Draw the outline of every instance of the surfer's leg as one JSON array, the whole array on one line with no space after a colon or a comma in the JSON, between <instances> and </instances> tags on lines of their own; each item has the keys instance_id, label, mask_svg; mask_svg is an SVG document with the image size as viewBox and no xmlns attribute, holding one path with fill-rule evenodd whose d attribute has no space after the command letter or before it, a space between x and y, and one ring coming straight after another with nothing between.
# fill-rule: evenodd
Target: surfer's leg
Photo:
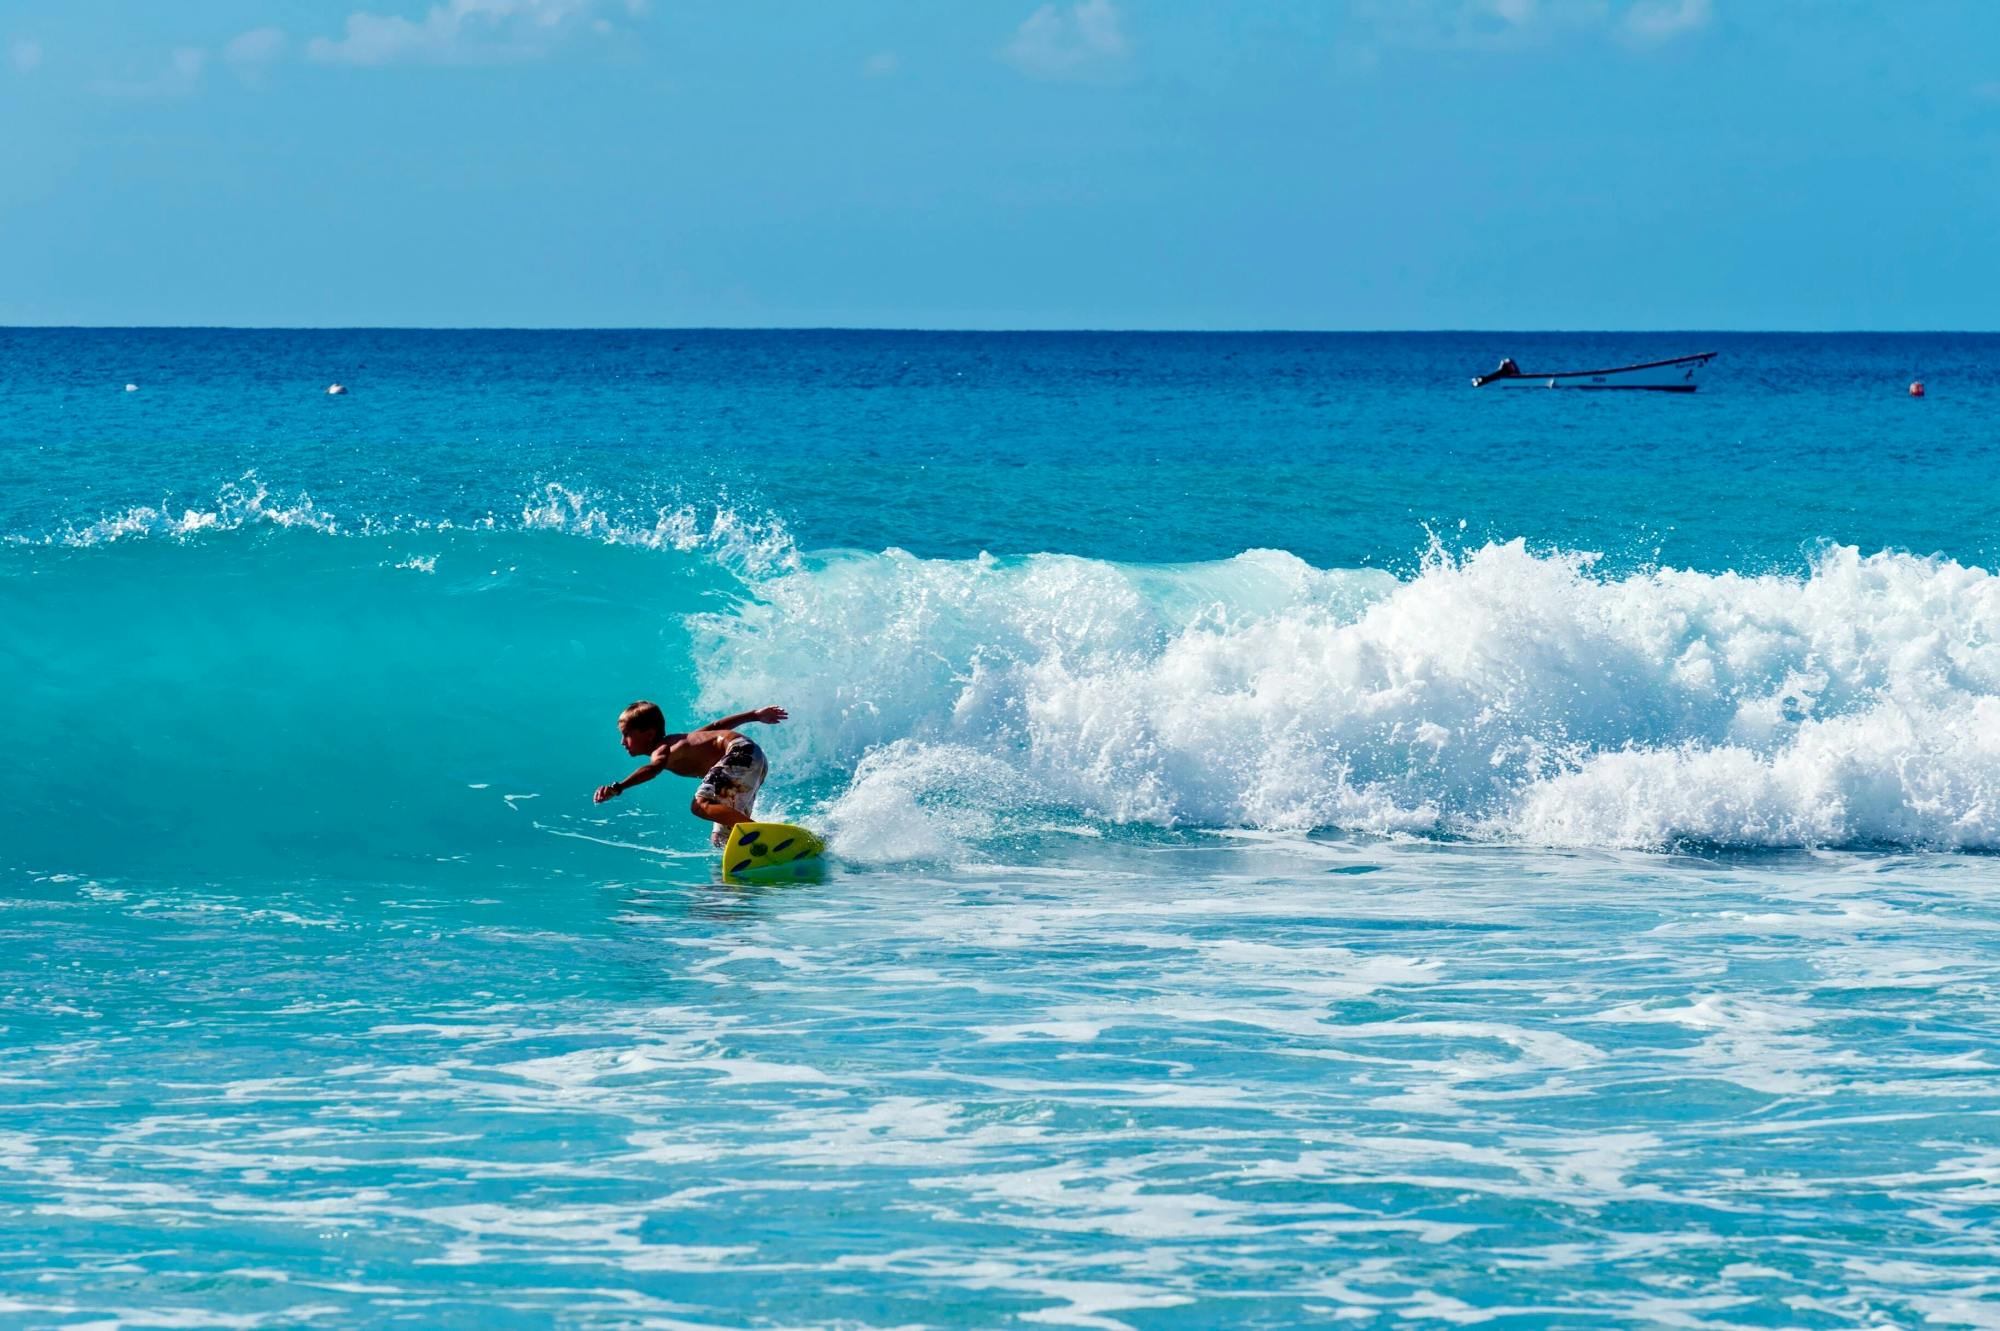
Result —
<instances>
[{"instance_id":1,"label":"surfer's leg","mask_svg":"<svg viewBox=\"0 0 2000 1331\"><path fill-rule=\"evenodd\" d=\"M719 763L708 772L691 801L690 810L698 817L716 824L711 835L711 843L719 846L725 842L729 828L748 816L736 806L737 789L733 772Z\"/></svg>"},{"instance_id":2,"label":"surfer's leg","mask_svg":"<svg viewBox=\"0 0 2000 1331\"><path fill-rule=\"evenodd\" d=\"M768 763L762 750L752 742L746 741L750 748L750 762L744 767L738 769L736 778L742 797L739 807L747 819L752 817L757 796L768 774Z\"/></svg>"},{"instance_id":3,"label":"surfer's leg","mask_svg":"<svg viewBox=\"0 0 2000 1331\"><path fill-rule=\"evenodd\" d=\"M748 739L739 739L731 744L721 760L707 773L690 806L695 815L717 824L711 835L712 844L719 846L726 842L729 828L740 822L751 820L756 794L767 772L767 765L761 751Z\"/></svg>"},{"instance_id":4,"label":"surfer's leg","mask_svg":"<svg viewBox=\"0 0 2000 1331\"><path fill-rule=\"evenodd\" d=\"M704 799L698 794L691 803L690 809L696 816L717 824L711 834L712 845L720 846L726 842L728 829L737 823L749 820L749 814L724 801Z\"/></svg>"}]
</instances>

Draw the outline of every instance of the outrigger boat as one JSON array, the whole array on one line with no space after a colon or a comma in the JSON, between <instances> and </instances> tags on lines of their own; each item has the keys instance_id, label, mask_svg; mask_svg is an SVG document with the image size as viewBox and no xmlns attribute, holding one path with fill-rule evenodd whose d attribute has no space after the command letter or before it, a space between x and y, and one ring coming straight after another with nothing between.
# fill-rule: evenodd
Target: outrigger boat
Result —
<instances>
[{"instance_id":1,"label":"outrigger boat","mask_svg":"<svg viewBox=\"0 0 2000 1331\"><path fill-rule=\"evenodd\" d=\"M1522 371L1511 358L1504 358L1495 372L1472 379L1474 388L1489 386L1516 388L1628 389L1674 392L1696 392L1695 372L1712 360L1717 353L1699 354L1608 369L1533 374Z\"/></svg>"}]
</instances>

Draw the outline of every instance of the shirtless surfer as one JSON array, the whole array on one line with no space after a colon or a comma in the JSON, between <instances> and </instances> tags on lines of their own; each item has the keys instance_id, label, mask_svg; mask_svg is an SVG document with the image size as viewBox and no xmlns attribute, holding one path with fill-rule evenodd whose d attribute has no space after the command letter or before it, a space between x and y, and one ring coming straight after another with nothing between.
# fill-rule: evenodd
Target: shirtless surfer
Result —
<instances>
[{"instance_id":1,"label":"shirtless surfer","mask_svg":"<svg viewBox=\"0 0 2000 1331\"><path fill-rule=\"evenodd\" d=\"M594 802L601 803L668 770L682 776L703 778L689 808L697 816L717 824L710 839L715 846L724 845L731 825L751 819L755 798L768 773L767 760L759 745L733 728L751 722L774 725L788 718L786 710L773 706L728 716L685 734L666 734L662 710L652 702L638 701L625 708L617 722L625 751L635 756L650 753L649 761L622 781L599 787Z\"/></svg>"}]
</instances>

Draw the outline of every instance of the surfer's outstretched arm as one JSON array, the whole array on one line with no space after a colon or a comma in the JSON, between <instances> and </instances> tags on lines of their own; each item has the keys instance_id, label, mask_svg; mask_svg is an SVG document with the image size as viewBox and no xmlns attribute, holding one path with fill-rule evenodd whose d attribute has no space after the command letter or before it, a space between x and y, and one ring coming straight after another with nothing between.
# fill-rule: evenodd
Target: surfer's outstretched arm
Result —
<instances>
[{"instance_id":1,"label":"surfer's outstretched arm","mask_svg":"<svg viewBox=\"0 0 2000 1331\"><path fill-rule=\"evenodd\" d=\"M651 780L667 767L664 760L655 760L637 769L629 776L621 781L599 787L594 796L594 803L602 803L620 794L631 787Z\"/></svg>"},{"instance_id":2,"label":"surfer's outstretched arm","mask_svg":"<svg viewBox=\"0 0 2000 1331\"><path fill-rule=\"evenodd\" d=\"M731 715L710 723L701 729L710 731L731 730L751 722L775 725L788 718L787 710L774 706L768 706L757 710Z\"/></svg>"}]
</instances>

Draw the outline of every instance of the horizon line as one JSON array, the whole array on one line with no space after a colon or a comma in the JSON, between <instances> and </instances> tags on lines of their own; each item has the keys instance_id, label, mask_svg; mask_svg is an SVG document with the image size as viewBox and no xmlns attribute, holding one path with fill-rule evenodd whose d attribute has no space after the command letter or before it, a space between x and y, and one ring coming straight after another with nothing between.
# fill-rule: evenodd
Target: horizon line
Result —
<instances>
[{"instance_id":1,"label":"horizon line","mask_svg":"<svg viewBox=\"0 0 2000 1331\"><path fill-rule=\"evenodd\" d=\"M1968 336L2000 335L2000 328L1928 328L1906 327L1865 328L1707 327L1517 327L1347 328L1104 326L1081 327L792 324L750 325L714 324L665 325L479 324L158 324L0 323L0 332L329 332L590 333L800 333L1062 335L1277 336L1514 335L1623 335Z\"/></svg>"}]
</instances>

